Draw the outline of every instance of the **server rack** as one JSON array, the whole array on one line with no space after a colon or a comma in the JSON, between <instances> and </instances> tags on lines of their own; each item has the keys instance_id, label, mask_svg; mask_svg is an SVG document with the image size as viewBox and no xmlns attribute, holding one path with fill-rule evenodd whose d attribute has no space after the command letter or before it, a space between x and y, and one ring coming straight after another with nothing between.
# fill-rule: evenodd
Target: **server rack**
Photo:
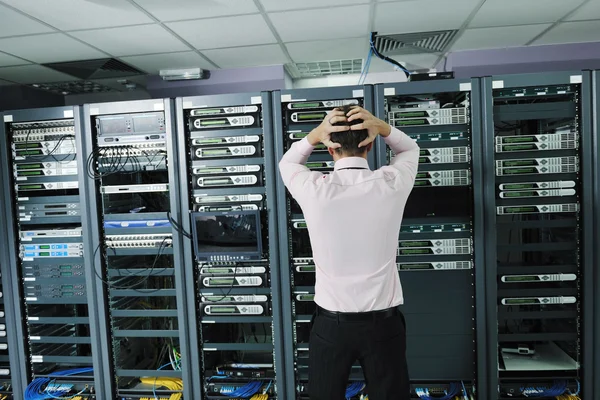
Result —
<instances>
[{"instance_id":1,"label":"server rack","mask_svg":"<svg viewBox=\"0 0 600 400\"><path fill-rule=\"evenodd\" d=\"M267 394L269 399L286 398L283 389L284 365L281 339L281 320L279 278L279 254L275 188L275 166L273 156L273 135L270 96L266 93L244 94L180 98L176 100L178 126L179 150L180 199L182 207L181 226L187 237L184 241L184 267L188 278L186 283L191 347L197 346L200 351L191 362L200 368L194 394L202 393L205 399L222 399L237 398L241 392ZM196 220L212 219L223 228L227 225L220 218L240 218L250 225L257 216L262 229L257 229L263 250L255 260L241 259L232 250L206 259L201 258L200 243L208 232L196 226ZM198 243L192 234L197 229Z\"/></svg>"},{"instance_id":2,"label":"server rack","mask_svg":"<svg viewBox=\"0 0 600 400\"><path fill-rule=\"evenodd\" d=\"M315 310L314 295L315 270L308 235L301 210L295 201L289 196L278 173L277 192L278 200L280 240L281 294L283 325L283 340L285 344L286 398L296 398L303 399L307 397L308 361L308 343L311 317ZM280 91L273 92L273 110L276 157L278 161L294 141L300 140L322 121L326 111L343 104L359 104L369 111L373 111L372 87L353 86L349 87ZM333 164L331 158L323 146L318 146L307 162L308 167L326 173L333 170ZM350 381L364 381L358 362L353 370ZM370 167L375 167L375 152L371 152L368 159Z\"/></svg>"},{"instance_id":3,"label":"server rack","mask_svg":"<svg viewBox=\"0 0 600 400\"><path fill-rule=\"evenodd\" d=\"M483 286L485 271L483 260L483 243L479 240L483 231L483 202L478 189L482 185L481 160L479 153L480 97L479 80L449 80L377 85L375 92L377 116L403 131L417 141L421 149L417 179L406 206L400 234L397 263L403 287L405 302L403 309L407 323L407 356L413 391L417 388L445 388L456 391L461 397L485 391L486 383L481 377L485 372L485 333L476 334L485 305ZM378 147L378 166L387 165L393 156L384 141L380 141Z\"/></svg>"},{"instance_id":4,"label":"server rack","mask_svg":"<svg viewBox=\"0 0 600 400\"><path fill-rule=\"evenodd\" d=\"M176 220L179 215L176 139L174 133L172 101L165 99L153 100L85 105L83 113L86 145L82 153L87 157L81 173L86 179L87 208L98 212L89 214L89 238L87 246L92 259L89 274L98 292L98 308L102 310L102 345L104 350L105 378L109 397L131 400L155 396L172 399L193 398L188 382L193 374L188 355L187 316L184 292L185 272L180 268L182 243Z\"/></svg>"},{"instance_id":5,"label":"server rack","mask_svg":"<svg viewBox=\"0 0 600 400\"><path fill-rule=\"evenodd\" d=\"M521 396L544 387L556 387L575 392L581 391L581 398L593 397L593 378L591 353L587 349L593 349L593 232L592 228L593 202L592 184L591 99L590 73L579 72L491 77L483 79L483 95L485 126L483 143L486 203L495 206L486 208L486 255L488 306L487 310L488 354L492 367L497 364L497 370L490 369L488 398L506 399Z\"/></svg>"},{"instance_id":6,"label":"server rack","mask_svg":"<svg viewBox=\"0 0 600 400\"><path fill-rule=\"evenodd\" d=\"M57 108L4 112L2 124L4 135L1 146L2 158L7 164L2 170L5 187L6 238L8 245L3 253L3 278L11 281L12 312L6 314L7 322L11 322L10 348L20 354L12 356L12 378L15 383L13 396L26 399L25 385L52 381L43 392L47 395L62 396L76 396L87 399L103 398L101 369L97 360L103 350L98 346L94 322L97 316L93 303L93 293L85 274L87 264L82 247L86 233L82 228L81 210L83 205L80 195L83 177L77 174L84 162L79 156L81 133L78 107Z\"/></svg>"},{"instance_id":7,"label":"server rack","mask_svg":"<svg viewBox=\"0 0 600 400\"><path fill-rule=\"evenodd\" d=\"M17 348L18 340L15 336L16 329L17 321L13 313L13 301L15 297L13 293L14 287L18 290L18 286L11 283L17 281L12 278L13 274L5 257L0 257L0 291L2 294L0 297L0 323L3 328L0 334L0 368L2 371L0 395L7 399L12 398L13 390L18 399L21 389L19 370L17 366L21 364L20 357L20 353ZM3 228L8 226L5 216L4 202L0 202L0 227ZM6 233L0 230L0 246L4 249L8 248L9 244L5 242L6 237ZM4 179L4 174L0 174L0 187L5 188ZM0 137L4 137L4 129L0 125ZM13 373L11 377L11 369Z\"/></svg>"}]
</instances>

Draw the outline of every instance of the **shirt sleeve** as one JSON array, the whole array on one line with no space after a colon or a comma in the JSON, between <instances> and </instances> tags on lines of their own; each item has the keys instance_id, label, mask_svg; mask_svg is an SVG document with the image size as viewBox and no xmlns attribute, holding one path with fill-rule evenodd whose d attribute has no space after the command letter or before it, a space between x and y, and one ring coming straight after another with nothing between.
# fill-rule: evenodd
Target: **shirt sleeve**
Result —
<instances>
[{"instance_id":1,"label":"shirt sleeve","mask_svg":"<svg viewBox=\"0 0 600 400\"><path fill-rule=\"evenodd\" d=\"M294 143L281 159L279 163L279 168L282 179L285 185L296 201L301 204L301 199L306 192L306 183L313 182L323 178L323 173L312 171L304 165L314 148L305 137L301 141Z\"/></svg>"},{"instance_id":2,"label":"shirt sleeve","mask_svg":"<svg viewBox=\"0 0 600 400\"><path fill-rule=\"evenodd\" d=\"M386 169L392 169L397 179L398 184L403 186L409 184L412 188L417 174L420 149L415 140L412 139L403 132L392 126L390 136L384 138L385 143L391 148L395 155Z\"/></svg>"}]
</instances>

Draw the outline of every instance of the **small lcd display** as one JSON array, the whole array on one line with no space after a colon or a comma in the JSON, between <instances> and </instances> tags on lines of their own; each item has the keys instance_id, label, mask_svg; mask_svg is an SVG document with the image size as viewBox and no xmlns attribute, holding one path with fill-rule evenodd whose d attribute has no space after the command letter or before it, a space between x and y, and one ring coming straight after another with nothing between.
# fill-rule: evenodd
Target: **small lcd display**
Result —
<instances>
[{"instance_id":1,"label":"small lcd display","mask_svg":"<svg viewBox=\"0 0 600 400\"><path fill-rule=\"evenodd\" d=\"M217 256L227 256L234 260L241 260L260 259L262 252L260 216L258 209L253 211L207 212L192 213L192 219L196 257L199 260L207 260Z\"/></svg>"}]
</instances>

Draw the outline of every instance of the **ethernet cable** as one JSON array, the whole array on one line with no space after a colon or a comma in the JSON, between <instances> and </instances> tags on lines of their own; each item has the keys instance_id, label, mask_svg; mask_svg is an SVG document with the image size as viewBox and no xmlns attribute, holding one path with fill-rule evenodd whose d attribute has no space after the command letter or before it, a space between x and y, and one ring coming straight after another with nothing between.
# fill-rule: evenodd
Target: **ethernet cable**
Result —
<instances>
[{"instance_id":1,"label":"ethernet cable","mask_svg":"<svg viewBox=\"0 0 600 400\"><path fill-rule=\"evenodd\" d=\"M79 396L83 391L72 396L68 396L72 390L74 385L70 384L55 384L53 378L64 377L92 372L93 372L93 368L79 368L75 369L72 369L54 372L46 377L40 378L36 378L26 387L24 395L24 400L42 400L59 398L60 399L73 399Z\"/></svg>"}]
</instances>

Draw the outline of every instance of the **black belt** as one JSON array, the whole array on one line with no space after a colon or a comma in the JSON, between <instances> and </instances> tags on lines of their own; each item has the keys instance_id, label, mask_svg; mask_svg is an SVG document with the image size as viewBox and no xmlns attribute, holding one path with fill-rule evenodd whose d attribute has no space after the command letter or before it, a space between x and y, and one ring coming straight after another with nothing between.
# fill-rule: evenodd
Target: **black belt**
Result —
<instances>
[{"instance_id":1,"label":"black belt","mask_svg":"<svg viewBox=\"0 0 600 400\"><path fill-rule=\"evenodd\" d=\"M380 320L388 318L397 315L401 313L398 307L394 307L383 310L379 310L375 311L354 313L338 312L329 311L317 305L316 315L331 319L337 320L339 322L358 322Z\"/></svg>"}]
</instances>

